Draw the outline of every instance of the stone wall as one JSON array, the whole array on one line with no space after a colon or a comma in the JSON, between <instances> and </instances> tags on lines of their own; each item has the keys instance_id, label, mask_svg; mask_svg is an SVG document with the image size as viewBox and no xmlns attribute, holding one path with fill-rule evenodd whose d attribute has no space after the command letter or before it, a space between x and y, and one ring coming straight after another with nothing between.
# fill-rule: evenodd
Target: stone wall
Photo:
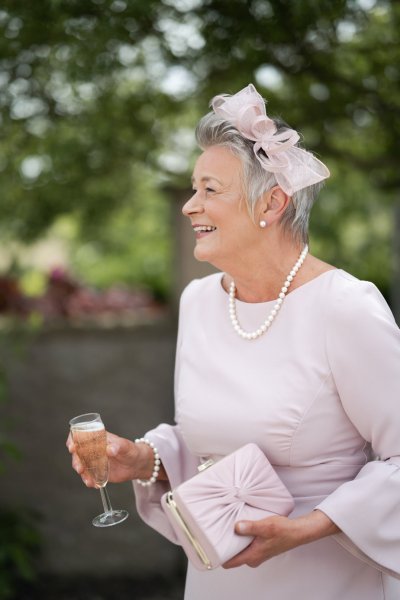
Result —
<instances>
[{"instance_id":1,"label":"stone wall","mask_svg":"<svg viewBox=\"0 0 400 600\"><path fill-rule=\"evenodd\" d=\"M91 519L102 511L100 492L85 487L71 467L69 455L65 447L69 418L87 412L100 412L108 430L133 439L161 422L173 422L173 393L172 389L175 343L175 325L165 322L151 325L108 330L94 329L81 330L64 328L40 333L27 344L21 357L16 359L11 349L3 357L9 376L9 402L2 409L3 418L12 421L10 433L24 457L19 461L9 461L6 474L1 477L1 505L8 504L15 508L29 506L40 513L38 525L44 539L44 551L41 566L43 571L56 574L82 574L100 576L111 574L123 574L131 576L147 576L152 573L169 574L181 566L183 558L181 551L142 523L136 514L131 484L108 485L112 506L129 509L130 517L124 524L105 529L92 527Z\"/></svg>"}]
</instances>

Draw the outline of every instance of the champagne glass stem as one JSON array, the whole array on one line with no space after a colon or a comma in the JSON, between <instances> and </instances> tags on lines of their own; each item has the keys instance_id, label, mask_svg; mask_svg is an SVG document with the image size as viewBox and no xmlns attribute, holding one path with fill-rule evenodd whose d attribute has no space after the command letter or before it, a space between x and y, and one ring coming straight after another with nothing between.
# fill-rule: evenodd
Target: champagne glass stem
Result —
<instances>
[{"instance_id":1,"label":"champagne glass stem","mask_svg":"<svg viewBox=\"0 0 400 600\"><path fill-rule=\"evenodd\" d=\"M107 515L107 513L111 513L113 509L112 508L108 493L105 486L104 487L100 487L100 491L102 503L103 503L104 511Z\"/></svg>"}]
</instances>

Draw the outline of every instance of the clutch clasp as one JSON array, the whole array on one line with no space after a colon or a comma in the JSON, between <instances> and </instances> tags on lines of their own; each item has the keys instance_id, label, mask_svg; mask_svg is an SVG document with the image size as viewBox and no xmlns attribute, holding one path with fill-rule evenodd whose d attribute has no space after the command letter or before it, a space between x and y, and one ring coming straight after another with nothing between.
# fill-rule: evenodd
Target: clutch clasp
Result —
<instances>
[{"instance_id":1,"label":"clutch clasp","mask_svg":"<svg viewBox=\"0 0 400 600\"><path fill-rule=\"evenodd\" d=\"M172 492L168 492L166 498L166 503L176 521L186 536L202 562L209 571L212 567L211 563L206 553L198 541L192 533L186 523L181 514L175 501L174 501Z\"/></svg>"},{"instance_id":2,"label":"clutch clasp","mask_svg":"<svg viewBox=\"0 0 400 600\"><path fill-rule=\"evenodd\" d=\"M197 468L199 473L207 469L213 465L215 461L211 458L209 459L203 463L200 464Z\"/></svg>"}]
</instances>

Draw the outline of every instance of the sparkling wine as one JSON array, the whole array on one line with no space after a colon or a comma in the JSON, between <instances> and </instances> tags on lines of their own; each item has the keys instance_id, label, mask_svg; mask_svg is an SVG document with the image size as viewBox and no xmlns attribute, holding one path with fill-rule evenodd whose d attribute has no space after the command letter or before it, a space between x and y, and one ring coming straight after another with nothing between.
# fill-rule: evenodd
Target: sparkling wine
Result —
<instances>
[{"instance_id":1,"label":"sparkling wine","mask_svg":"<svg viewBox=\"0 0 400 600\"><path fill-rule=\"evenodd\" d=\"M106 432L102 423L94 422L89 423L81 423L71 428L73 439L76 446L77 453L86 470L92 477L97 487L101 488L107 484L108 478L108 458L106 454Z\"/></svg>"},{"instance_id":2,"label":"sparkling wine","mask_svg":"<svg viewBox=\"0 0 400 600\"><path fill-rule=\"evenodd\" d=\"M99 413L87 413L72 418L69 422L71 432L75 447L75 451L78 455L85 469L91 476L99 490L103 506L104 512L96 517L92 520L93 525L97 527L107 527L119 524L126 520L129 515L126 510L113 510L108 494L106 485L108 480L108 466L109 462L106 452L106 432L103 422Z\"/></svg>"}]
</instances>

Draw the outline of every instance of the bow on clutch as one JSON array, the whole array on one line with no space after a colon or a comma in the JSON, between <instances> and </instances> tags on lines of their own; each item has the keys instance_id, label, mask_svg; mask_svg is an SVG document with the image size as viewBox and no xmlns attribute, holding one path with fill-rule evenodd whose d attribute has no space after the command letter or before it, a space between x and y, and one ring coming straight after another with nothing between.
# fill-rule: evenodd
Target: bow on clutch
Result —
<instances>
[{"instance_id":1,"label":"bow on clutch","mask_svg":"<svg viewBox=\"0 0 400 600\"><path fill-rule=\"evenodd\" d=\"M263 452L254 444L247 444L176 488L173 492L165 495L162 500L163 507L179 540L192 563L199 569L212 569L224 563L246 547L252 541L251 537L239 536L234 532L235 523L240 520L259 520L275 514L288 515L292 510L294 505L292 496L279 478Z\"/></svg>"},{"instance_id":2,"label":"bow on clutch","mask_svg":"<svg viewBox=\"0 0 400 600\"><path fill-rule=\"evenodd\" d=\"M264 101L252 83L233 96L219 95L213 98L211 105L214 113L233 124L242 136L254 142L253 150L257 159L265 170L274 174L278 184L287 195L291 196L299 190L321 181L330 176L328 168L311 153L295 145L301 137L295 130L288 128L278 133L275 122L267 116Z\"/></svg>"}]
</instances>

